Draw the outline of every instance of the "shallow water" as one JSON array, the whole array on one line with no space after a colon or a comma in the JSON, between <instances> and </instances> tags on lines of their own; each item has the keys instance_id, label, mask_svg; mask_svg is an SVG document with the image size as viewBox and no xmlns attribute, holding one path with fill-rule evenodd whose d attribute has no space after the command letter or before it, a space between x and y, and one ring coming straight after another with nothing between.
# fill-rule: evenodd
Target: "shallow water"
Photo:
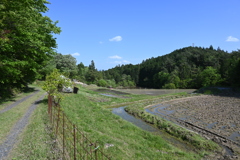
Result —
<instances>
[{"instance_id":1,"label":"shallow water","mask_svg":"<svg viewBox=\"0 0 240 160\"><path fill-rule=\"evenodd\" d=\"M102 95L110 97L119 97L111 94L109 94L101 93L100 95Z\"/></svg>"},{"instance_id":2,"label":"shallow water","mask_svg":"<svg viewBox=\"0 0 240 160\"><path fill-rule=\"evenodd\" d=\"M117 89L118 91L130 93L136 94L140 94L153 95L153 96L165 94L176 93L185 92L190 93L194 93L192 92L196 91L196 89Z\"/></svg>"},{"instance_id":3,"label":"shallow water","mask_svg":"<svg viewBox=\"0 0 240 160\"><path fill-rule=\"evenodd\" d=\"M126 106L123 107L115 108L112 109L112 113L113 113L132 123L142 129L146 131L148 131L161 136L162 138L172 145L182 149L186 151L192 151L193 149L193 147L171 136L163 132L147 123L142 120L135 117L127 113L124 109Z\"/></svg>"}]
</instances>

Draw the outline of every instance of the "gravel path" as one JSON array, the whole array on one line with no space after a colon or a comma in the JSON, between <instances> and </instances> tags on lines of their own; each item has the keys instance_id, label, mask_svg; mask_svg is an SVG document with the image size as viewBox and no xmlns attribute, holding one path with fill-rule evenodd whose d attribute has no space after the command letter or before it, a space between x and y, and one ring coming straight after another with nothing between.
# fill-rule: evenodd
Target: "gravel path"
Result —
<instances>
[{"instance_id":1,"label":"gravel path","mask_svg":"<svg viewBox=\"0 0 240 160\"><path fill-rule=\"evenodd\" d=\"M26 100L34 95L40 91L38 90L36 91L32 94L25 97L10 105L1 110L0 109L0 114L5 112L16 106L22 102Z\"/></svg>"},{"instance_id":2,"label":"gravel path","mask_svg":"<svg viewBox=\"0 0 240 160\"><path fill-rule=\"evenodd\" d=\"M33 112L40 101L44 98L45 94L44 93L37 101L36 100L34 104L30 106L25 114L15 125L11 130L4 143L0 145L0 160L2 160L7 157L13 147L16 142L17 138L19 135L23 130L27 124L29 119L29 118ZM16 105L21 102L27 99L25 96L26 99L24 99L24 98L18 101ZM28 98L30 97L28 96L27 96ZM31 94L30 96L32 96Z\"/></svg>"}]
</instances>

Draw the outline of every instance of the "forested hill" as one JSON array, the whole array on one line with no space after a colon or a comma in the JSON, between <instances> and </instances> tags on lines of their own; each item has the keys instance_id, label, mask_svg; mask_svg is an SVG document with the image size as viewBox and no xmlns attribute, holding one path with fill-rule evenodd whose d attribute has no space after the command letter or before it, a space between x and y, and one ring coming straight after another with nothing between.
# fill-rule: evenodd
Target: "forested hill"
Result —
<instances>
[{"instance_id":1,"label":"forested hill","mask_svg":"<svg viewBox=\"0 0 240 160\"><path fill-rule=\"evenodd\" d=\"M224 51L219 48L215 50L211 45L209 48L195 47L188 47L176 50L169 54L162 56L145 60L140 64L136 65L124 65L113 68L106 71L103 71L104 79L114 79L117 83L121 82L122 84L131 82L134 83L139 87L154 88L199 88L205 86L221 85L226 86L240 86L239 82L240 76L240 50L229 53Z\"/></svg>"}]
</instances>

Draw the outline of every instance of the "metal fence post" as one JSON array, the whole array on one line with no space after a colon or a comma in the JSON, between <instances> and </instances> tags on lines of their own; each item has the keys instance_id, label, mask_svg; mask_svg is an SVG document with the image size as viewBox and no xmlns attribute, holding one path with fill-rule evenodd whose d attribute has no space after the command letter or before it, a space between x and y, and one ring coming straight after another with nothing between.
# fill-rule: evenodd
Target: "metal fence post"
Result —
<instances>
[{"instance_id":1,"label":"metal fence post","mask_svg":"<svg viewBox=\"0 0 240 160\"><path fill-rule=\"evenodd\" d=\"M48 113L50 116L50 109L51 101L51 97L48 93Z\"/></svg>"},{"instance_id":2,"label":"metal fence post","mask_svg":"<svg viewBox=\"0 0 240 160\"><path fill-rule=\"evenodd\" d=\"M55 105L58 107L58 115L57 120L56 133L56 137L58 133L58 127L60 119L60 108L59 104Z\"/></svg>"},{"instance_id":3,"label":"metal fence post","mask_svg":"<svg viewBox=\"0 0 240 160\"><path fill-rule=\"evenodd\" d=\"M65 127L64 129L65 126L64 115L63 113L63 128L62 126L63 130L63 158L65 154Z\"/></svg>"},{"instance_id":4,"label":"metal fence post","mask_svg":"<svg viewBox=\"0 0 240 160\"><path fill-rule=\"evenodd\" d=\"M74 133L74 136L73 134L74 137L73 136L74 139L74 160L76 160L76 126L74 124L73 127L74 131L73 129Z\"/></svg>"},{"instance_id":5,"label":"metal fence post","mask_svg":"<svg viewBox=\"0 0 240 160\"><path fill-rule=\"evenodd\" d=\"M50 106L50 120L52 124L53 118L53 107L52 96L50 96L51 105Z\"/></svg>"}]
</instances>

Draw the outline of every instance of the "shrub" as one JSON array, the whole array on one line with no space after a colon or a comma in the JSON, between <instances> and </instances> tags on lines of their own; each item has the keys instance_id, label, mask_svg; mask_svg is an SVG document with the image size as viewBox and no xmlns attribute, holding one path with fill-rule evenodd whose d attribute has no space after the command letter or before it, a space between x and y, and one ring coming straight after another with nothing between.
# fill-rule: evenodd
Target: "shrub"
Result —
<instances>
[{"instance_id":1,"label":"shrub","mask_svg":"<svg viewBox=\"0 0 240 160\"><path fill-rule=\"evenodd\" d=\"M169 84L164 84L166 85L162 86L162 88L167 89L176 89L176 88L175 84L171 83L167 83Z\"/></svg>"},{"instance_id":2,"label":"shrub","mask_svg":"<svg viewBox=\"0 0 240 160\"><path fill-rule=\"evenodd\" d=\"M104 79L100 79L97 83L97 85L103 87L107 87L108 84L107 83Z\"/></svg>"}]
</instances>

